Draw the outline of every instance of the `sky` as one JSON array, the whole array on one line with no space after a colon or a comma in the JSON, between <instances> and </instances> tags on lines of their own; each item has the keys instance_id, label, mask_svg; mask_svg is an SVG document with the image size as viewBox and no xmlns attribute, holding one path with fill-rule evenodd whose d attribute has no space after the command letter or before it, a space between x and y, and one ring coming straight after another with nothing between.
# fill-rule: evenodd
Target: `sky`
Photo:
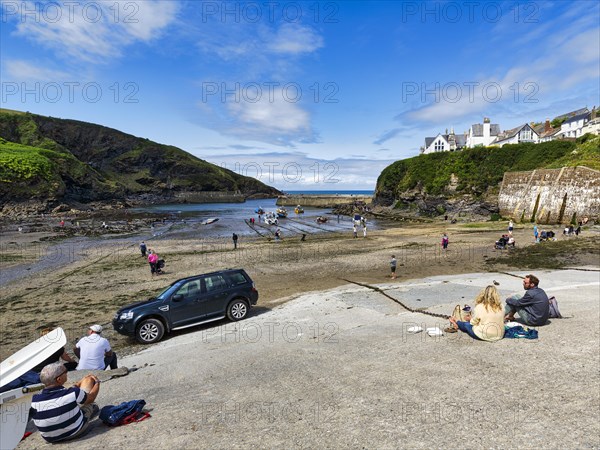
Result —
<instances>
[{"instance_id":1,"label":"sky","mask_svg":"<svg viewBox=\"0 0 600 450\"><path fill-rule=\"evenodd\" d=\"M157 0L39 2L0 0L2 11L0 35L1 106L5 108L96 123L182 149L198 157L283 190L374 190L379 173L392 162L418 155L425 138L452 129L459 134L487 116L505 130L530 121L540 122L576 109L600 105L600 1L468 1L464 2L368 1L273 1L241 2Z\"/></svg>"}]
</instances>

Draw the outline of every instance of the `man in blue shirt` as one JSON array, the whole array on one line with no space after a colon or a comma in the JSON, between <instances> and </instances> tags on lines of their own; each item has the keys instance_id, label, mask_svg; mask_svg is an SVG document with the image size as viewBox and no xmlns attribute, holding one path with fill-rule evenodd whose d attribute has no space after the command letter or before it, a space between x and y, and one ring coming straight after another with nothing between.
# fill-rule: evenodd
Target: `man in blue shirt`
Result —
<instances>
[{"instance_id":1,"label":"man in blue shirt","mask_svg":"<svg viewBox=\"0 0 600 450\"><path fill-rule=\"evenodd\" d=\"M505 314L506 312L505 320L511 321L514 320L515 313L518 313L520 317L527 325L534 326L540 326L546 324L549 317L549 300L544 290L538 287L539 279L531 274L525 277L523 281L523 286L526 291L525 295L509 297L506 301Z\"/></svg>"},{"instance_id":2,"label":"man in blue shirt","mask_svg":"<svg viewBox=\"0 0 600 450\"><path fill-rule=\"evenodd\" d=\"M89 422L100 410L94 402L98 394L100 381L94 375L88 375L68 389L63 386L67 380L67 370L62 363L54 363L44 367L40 374L40 378L45 387L42 392L33 396L31 407L33 411L33 420L41 435L49 443L71 440L83 436L89 429Z\"/></svg>"}]
</instances>

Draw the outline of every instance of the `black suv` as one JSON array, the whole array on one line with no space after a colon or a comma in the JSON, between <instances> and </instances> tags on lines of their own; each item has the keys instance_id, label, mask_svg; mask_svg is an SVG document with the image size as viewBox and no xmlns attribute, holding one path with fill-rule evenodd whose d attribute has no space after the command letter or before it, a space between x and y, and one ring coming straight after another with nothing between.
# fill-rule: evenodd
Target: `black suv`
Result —
<instances>
[{"instance_id":1,"label":"black suv","mask_svg":"<svg viewBox=\"0 0 600 450\"><path fill-rule=\"evenodd\" d=\"M252 280L243 269L230 269L221 271L189 277L177 280L156 297L121 308L115 315L112 323L115 330L121 334L135 336L138 341L145 344L154 343L161 339L164 333L222 319L227 316L230 320L237 321L243 319L247 316L249 308L257 303L258 293Z\"/></svg>"}]
</instances>

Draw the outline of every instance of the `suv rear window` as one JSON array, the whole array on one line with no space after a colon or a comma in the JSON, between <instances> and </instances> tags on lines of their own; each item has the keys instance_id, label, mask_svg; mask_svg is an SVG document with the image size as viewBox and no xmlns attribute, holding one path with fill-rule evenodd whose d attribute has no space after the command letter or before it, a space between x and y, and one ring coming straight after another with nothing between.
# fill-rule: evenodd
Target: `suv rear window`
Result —
<instances>
[{"instance_id":1,"label":"suv rear window","mask_svg":"<svg viewBox=\"0 0 600 450\"><path fill-rule=\"evenodd\" d=\"M206 276L205 281L206 291L209 292L218 290L223 289L227 287L226 281L222 275L215 275L211 276Z\"/></svg>"},{"instance_id":2,"label":"suv rear window","mask_svg":"<svg viewBox=\"0 0 600 450\"><path fill-rule=\"evenodd\" d=\"M233 286L238 285L240 285L248 283L248 281L245 277L241 272L236 272L228 274L230 281Z\"/></svg>"}]
</instances>

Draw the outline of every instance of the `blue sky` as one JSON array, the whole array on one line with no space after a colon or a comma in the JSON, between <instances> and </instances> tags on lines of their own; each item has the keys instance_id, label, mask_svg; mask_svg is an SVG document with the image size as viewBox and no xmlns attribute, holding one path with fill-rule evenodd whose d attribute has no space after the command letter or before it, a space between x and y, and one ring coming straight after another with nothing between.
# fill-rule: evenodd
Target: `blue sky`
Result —
<instances>
[{"instance_id":1,"label":"blue sky","mask_svg":"<svg viewBox=\"0 0 600 450\"><path fill-rule=\"evenodd\" d=\"M94 122L166 144L175 145L199 157L285 190L374 189L379 172L393 161L417 155L425 137L453 128L459 133L488 116L503 129L600 104L600 3L595 1L519 2L309 2L117 1L32 2L2 0L1 53L2 107L52 116Z\"/></svg>"}]
</instances>

